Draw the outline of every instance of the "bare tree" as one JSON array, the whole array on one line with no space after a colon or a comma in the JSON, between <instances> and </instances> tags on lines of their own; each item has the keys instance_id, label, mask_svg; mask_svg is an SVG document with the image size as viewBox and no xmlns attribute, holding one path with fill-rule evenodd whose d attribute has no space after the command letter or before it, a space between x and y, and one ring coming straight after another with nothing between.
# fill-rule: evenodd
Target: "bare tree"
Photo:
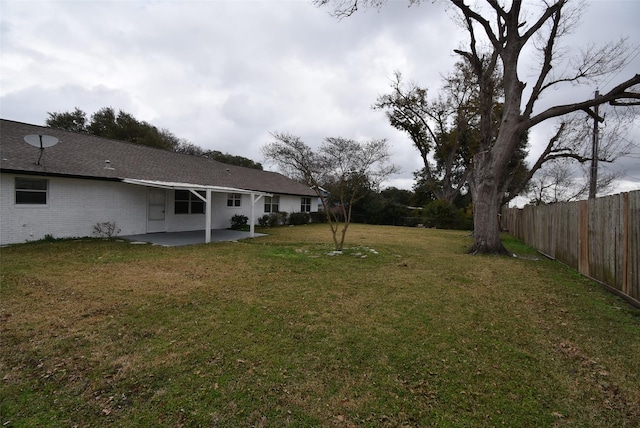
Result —
<instances>
[{"instance_id":1,"label":"bare tree","mask_svg":"<svg viewBox=\"0 0 640 428\"><path fill-rule=\"evenodd\" d=\"M532 198L534 204L577 200L583 198L588 194L590 185L590 167L594 154L592 150L593 128L593 118L583 112L577 112L562 117L553 136L530 170L527 179L532 181L525 193ZM626 137L638 113L634 109L627 107L623 109L608 106L600 111L603 121L599 135L599 147L596 158L599 163L610 164L621 157L629 154L634 145ZM624 172L600 171L595 183L596 193L601 194L609 192L614 181L622 177Z\"/></svg>"},{"instance_id":2,"label":"bare tree","mask_svg":"<svg viewBox=\"0 0 640 428\"><path fill-rule=\"evenodd\" d=\"M566 191L571 187L573 183L569 169L564 167L561 162L549 162L529 181L527 194L530 199L529 204L538 205L557 202L567 199L565 195Z\"/></svg>"},{"instance_id":3,"label":"bare tree","mask_svg":"<svg viewBox=\"0 0 640 428\"><path fill-rule=\"evenodd\" d=\"M331 229L335 250L342 251L345 239L351 219L352 209L355 203L367 194L370 189L378 190L380 184L392 174L397 173L397 168L390 163L386 140L373 140L363 143L343 138L326 138L316 153L298 137L287 133L273 133L275 141L266 145L262 149L263 155L267 160L275 163L283 173L306 184L315 191L322 204L324 214Z\"/></svg>"},{"instance_id":4,"label":"bare tree","mask_svg":"<svg viewBox=\"0 0 640 428\"><path fill-rule=\"evenodd\" d=\"M558 158L544 164L530 180L524 193L529 199L530 204L537 205L560 202L567 202L582 199L588 194L590 186L589 179L589 166L581 165L576 169L571 163L571 158ZM600 173L595 187L598 193L605 193L610 190L614 181L621 177L621 173L611 172Z\"/></svg>"},{"instance_id":5,"label":"bare tree","mask_svg":"<svg viewBox=\"0 0 640 428\"><path fill-rule=\"evenodd\" d=\"M468 37L467 46L454 51L470 65L480 94L479 105L480 125L480 148L473 157L473 170L469 180L474 207L474 243L468 251L473 254L484 253L509 254L501 243L498 216L503 200L508 166L523 134L532 127L550 119L579 111L590 112L592 107L606 103L634 104L640 101L640 73L622 82L609 91L589 99L536 110L538 101L545 91L566 84L574 85L592 83L598 78L623 68L628 50L623 40L600 47L589 46L572 59L569 67L559 67L562 56L558 40L576 24L579 6L574 8L568 0L549 0L539 2L537 8L523 8L523 2L516 0L504 3L497 0L468 4L463 0L448 0L449 4L459 13L460 23ZM351 15L362 6L381 6L383 0L315 0L316 5L335 4L335 15L342 17ZM535 74L530 88L520 80L518 69L526 59L525 48L538 52L538 67L528 67L528 72ZM499 68L502 72L501 88L503 109L496 130L492 118L495 101L494 74ZM409 0L409 4L420 3L416 0Z\"/></svg>"}]
</instances>

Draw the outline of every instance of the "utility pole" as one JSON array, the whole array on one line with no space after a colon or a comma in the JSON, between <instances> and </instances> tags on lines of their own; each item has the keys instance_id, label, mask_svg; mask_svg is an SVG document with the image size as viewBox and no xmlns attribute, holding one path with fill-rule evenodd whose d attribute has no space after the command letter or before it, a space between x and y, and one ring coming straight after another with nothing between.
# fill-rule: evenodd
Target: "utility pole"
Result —
<instances>
[{"instance_id":1,"label":"utility pole","mask_svg":"<svg viewBox=\"0 0 640 428\"><path fill-rule=\"evenodd\" d=\"M594 117L593 137L592 142L592 154L590 176L589 196L587 197L590 199L595 199L596 195L597 181L598 157L598 143L599 145L598 137L599 127L598 123L599 119L599 106L597 103L594 107L593 117ZM597 89L595 92L595 98L599 97L599 92Z\"/></svg>"}]
</instances>

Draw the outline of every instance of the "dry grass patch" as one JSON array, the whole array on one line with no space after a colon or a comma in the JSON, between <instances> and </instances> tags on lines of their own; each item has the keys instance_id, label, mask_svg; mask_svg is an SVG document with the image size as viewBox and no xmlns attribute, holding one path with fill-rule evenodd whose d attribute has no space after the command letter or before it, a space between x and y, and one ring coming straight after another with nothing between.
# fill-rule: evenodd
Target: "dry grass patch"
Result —
<instances>
[{"instance_id":1,"label":"dry grass patch","mask_svg":"<svg viewBox=\"0 0 640 428\"><path fill-rule=\"evenodd\" d=\"M0 307L2 354L0 358L0 423L12 426L165 426L553 426L633 426L640 423L640 317L637 310L553 261L469 256L464 253L471 240L465 232L353 225L344 254L333 257L327 225L269 229L269 236L245 241L175 248L166 248L97 240L31 244L2 248ZM533 251L512 240L510 249L531 257Z\"/></svg>"}]
</instances>

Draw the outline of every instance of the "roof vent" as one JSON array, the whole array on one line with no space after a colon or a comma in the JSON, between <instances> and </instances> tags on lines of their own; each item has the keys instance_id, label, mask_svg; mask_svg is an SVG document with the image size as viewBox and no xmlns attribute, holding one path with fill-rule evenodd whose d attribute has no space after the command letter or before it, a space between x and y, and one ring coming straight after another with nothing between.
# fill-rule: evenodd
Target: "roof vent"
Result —
<instances>
[{"instance_id":1,"label":"roof vent","mask_svg":"<svg viewBox=\"0 0 640 428\"><path fill-rule=\"evenodd\" d=\"M115 170L113 169L115 168L111 167L110 160L105 160L105 164L104 169L109 170Z\"/></svg>"}]
</instances>

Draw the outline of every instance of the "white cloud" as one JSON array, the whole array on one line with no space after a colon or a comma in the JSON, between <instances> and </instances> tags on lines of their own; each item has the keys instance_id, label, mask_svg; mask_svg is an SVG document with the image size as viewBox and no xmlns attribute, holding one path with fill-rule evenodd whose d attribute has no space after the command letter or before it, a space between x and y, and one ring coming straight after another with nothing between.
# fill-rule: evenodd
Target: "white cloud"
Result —
<instances>
[{"instance_id":1,"label":"white cloud","mask_svg":"<svg viewBox=\"0 0 640 428\"><path fill-rule=\"evenodd\" d=\"M284 131L296 134L312 145L319 145L324 137L337 136L359 139L388 138L395 161L404 171L392 181L405 188L411 187L414 171L421 167L420 158L407 137L389 126L383 114L369 108L380 94L387 93L394 70L400 70L406 79L436 91L457 58L452 50L460 45L464 35L438 1L408 8L405 1L388 1L380 10L370 9L339 21L329 15L329 10L316 8L306 1L235 1L231 0L169 1L138 0L124 1L59 1L1 0L0 117L43 125L48 112L72 111L76 106L90 114L106 105L126 111L199 146L260 160L260 147L270 140L269 132ZM640 45L640 31L636 22L640 7L635 2L620 1L594 2L579 33L569 40L570 52L583 42L615 39L628 34L631 44ZM532 153L550 132L548 125L531 131ZM640 69L640 59L615 78L619 81ZM551 92L547 100L555 103L566 98L566 91ZM586 88L575 96L588 97L595 88Z\"/></svg>"}]
</instances>

